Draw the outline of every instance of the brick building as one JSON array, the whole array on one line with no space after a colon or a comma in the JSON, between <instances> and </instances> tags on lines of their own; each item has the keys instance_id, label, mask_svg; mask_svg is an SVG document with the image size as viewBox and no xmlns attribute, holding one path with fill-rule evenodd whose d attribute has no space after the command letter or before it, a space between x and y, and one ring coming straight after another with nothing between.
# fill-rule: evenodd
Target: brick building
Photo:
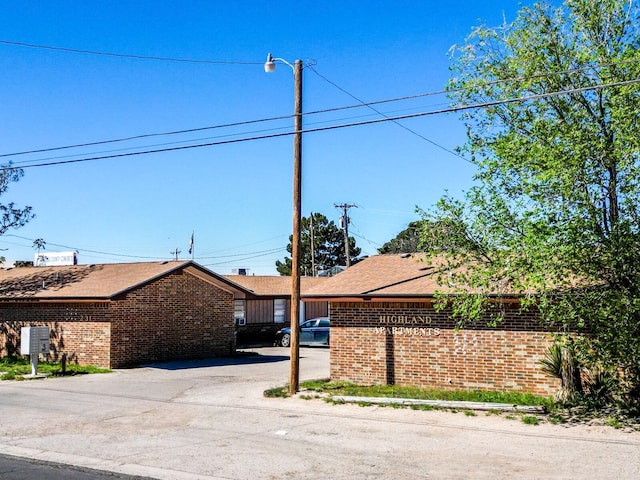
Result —
<instances>
[{"instance_id":1,"label":"brick building","mask_svg":"<svg viewBox=\"0 0 640 480\"><path fill-rule=\"evenodd\" d=\"M235 299L235 306L237 341L241 343L248 343L257 342L270 343L274 341L276 331L290 325L292 278L288 276L227 275L224 277L246 289L253 295L244 299ZM301 321L313 318L328 316L328 302L316 301L314 302L301 302L300 311ZM304 276L300 279L302 292L326 282L328 278Z\"/></svg>"},{"instance_id":2,"label":"brick building","mask_svg":"<svg viewBox=\"0 0 640 480\"><path fill-rule=\"evenodd\" d=\"M51 358L58 359L65 355L69 362L112 368L132 366L152 362L229 355L235 352L234 299L247 297L246 289L190 261L160 262L19 268L0 271L0 355L19 354L21 326L48 325L51 331Z\"/></svg>"},{"instance_id":3,"label":"brick building","mask_svg":"<svg viewBox=\"0 0 640 480\"><path fill-rule=\"evenodd\" d=\"M504 302L505 319L497 328L490 328L486 320L457 331L455 321L447 311L435 311L433 307L434 294L444 290L436 281L436 271L414 255L380 255L368 258L304 294L306 301L330 301L331 331L330 375L333 380L344 380L362 384L392 384L439 388L509 391L523 391L550 396L558 390L558 381L545 375L539 364L552 340L550 333L540 325L535 312L521 313L515 297Z\"/></svg>"}]
</instances>

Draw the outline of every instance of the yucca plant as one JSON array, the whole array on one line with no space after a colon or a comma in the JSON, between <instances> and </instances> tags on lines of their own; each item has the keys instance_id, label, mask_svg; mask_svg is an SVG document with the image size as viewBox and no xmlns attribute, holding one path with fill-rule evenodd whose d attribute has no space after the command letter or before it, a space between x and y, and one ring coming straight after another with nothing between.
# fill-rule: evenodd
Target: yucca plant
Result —
<instances>
[{"instance_id":1,"label":"yucca plant","mask_svg":"<svg viewBox=\"0 0 640 480\"><path fill-rule=\"evenodd\" d=\"M550 376L561 379L561 385L559 390L555 397L556 400L565 403L570 403L575 400L576 396L582 393L581 369L577 360L574 346L570 343L563 344L555 343L548 348L545 358L540 359L541 369Z\"/></svg>"}]
</instances>

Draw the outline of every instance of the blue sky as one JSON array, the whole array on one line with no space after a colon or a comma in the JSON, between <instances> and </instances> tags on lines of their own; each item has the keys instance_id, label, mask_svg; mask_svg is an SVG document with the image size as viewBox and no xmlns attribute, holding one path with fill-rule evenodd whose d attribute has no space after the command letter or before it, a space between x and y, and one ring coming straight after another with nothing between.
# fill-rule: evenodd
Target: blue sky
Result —
<instances>
[{"instance_id":1,"label":"blue sky","mask_svg":"<svg viewBox=\"0 0 640 480\"><path fill-rule=\"evenodd\" d=\"M0 3L0 40L70 49L141 56L231 62L222 64L176 62L86 54L0 43L0 155L149 134L187 130L290 115L293 111L293 74L283 63L272 74L265 74L262 65L268 52L292 62L298 58L314 66L304 71L303 110L307 112L357 105L352 96L370 102L442 91L449 76L447 51L480 24L497 25L516 16L518 2L472 1L447 2L413 1L279 1L265 8L264 2L169 1L62 1L4 2ZM33 260L33 239L44 238L48 251L78 249L80 264L170 259L176 247L186 260L191 233L195 230L195 260L223 275L235 268L249 268L249 274L276 274L274 262L284 257L292 222L292 136L283 137L95 161L25 168L21 181L11 185L0 201L32 206L36 216L27 226L0 236L1 253L9 260ZM432 115L400 122L419 136L391 122L303 134L302 215L317 211L338 222L336 203L352 203L350 232L365 255L370 254L416 219L415 206L429 209L446 191L455 196L470 187L475 167L447 151L464 143L464 128L455 115ZM291 131L293 120L275 121L71 149L2 157L19 166L244 138ZM360 107L304 116L305 129L378 119L376 112ZM447 108L447 99L441 94L375 106L388 117Z\"/></svg>"}]
</instances>

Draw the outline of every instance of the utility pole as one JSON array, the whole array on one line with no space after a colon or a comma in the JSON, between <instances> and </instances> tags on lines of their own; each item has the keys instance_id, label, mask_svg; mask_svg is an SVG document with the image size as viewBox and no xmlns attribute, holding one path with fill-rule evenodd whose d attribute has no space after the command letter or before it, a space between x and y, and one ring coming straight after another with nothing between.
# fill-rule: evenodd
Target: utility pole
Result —
<instances>
[{"instance_id":1,"label":"utility pole","mask_svg":"<svg viewBox=\"0 0 640 480\"><path fill-rule=\"evenodd\" d=\"M295 60L293 65L281 58L275 58L269 53L263 69L268 73L275 71L275 60L286 64L292 69L294 76L294 131L293 142L294 146L293 187L293 221L292 244L292 268L291 315L291 322L290 373L289 392L294 395L299 389L299 335L300 305L301 297L300 286L301 214L301 202L302 148L302 100L303 66L302 60Z\"/></svg>"},{"instance_id":2,"label":"utility pole","mask_svg":"<svg viewBox=\"0 0 640 480\"><path fill-rule=\"evenodd\" d=\"M310 217L310 233L311 251L312 273L312 277L316 276L315 258L314 237L314 225L313 212L311 212Z\"/></svg>"},{"instance_id":3,"label":"utility pole","mask_svg":"<svg viewBox=\"0 0 640 480\"><path fill-rule=\"evenodd\" d=\"M349 268L351 263L350 258L348 228L349 221L348 210L358 206L354 204L348 204L344 203L342 204L334 204L334 207L337 208L342 209L343 213L340 219L340 225L343 231L344 237L344 241L346 261L346 268Z\"/></svg>"},{"instance_id":4,"label":"utility pole","mask_svg":"<svg viewBox=\"0 0 640 480\"><path fill-rule=\"evenodd\" d=\"M177 262L178 258L179 253L181 253L181 249L180 251L177 247L175 250L175 251L170 252L174 257Z\"/></svg>"}]
</instances>

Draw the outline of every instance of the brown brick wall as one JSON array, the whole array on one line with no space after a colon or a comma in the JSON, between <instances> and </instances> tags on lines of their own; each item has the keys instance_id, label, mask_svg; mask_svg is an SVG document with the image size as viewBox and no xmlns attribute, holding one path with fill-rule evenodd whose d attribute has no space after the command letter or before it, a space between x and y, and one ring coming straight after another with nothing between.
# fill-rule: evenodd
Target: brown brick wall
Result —
<instances>
[{"instance_id":1,"label":"brown brick wall","mask_svg":"<svg viewBox=\"0 0 640 480\"><path fill-rule=\"evenodd\" d=\"M539 325L535 313L520 314L517 310L506 310L505 321L496 328L487 327L486 322L456 331L454 322L446 312L436 312L426 303L399 302L395 303L371 302L331 302L331 378L363 384L394 384L450 389L475 389L505 391L523 391L550 396L558 390L558 381L547 376L540 370L539 363L552 339L550 334Z\"/></svg>"},{"instance_id":2,"label":"brown brick wall","mask_svg":"<svg viewBox=\"0 0 640 480\"><path fill-rule=\"evenodd\" d=\"M22 326L50 326L50 359L57 361L66 353L68 363L89 364L104 367L109 367L110 325L107 319L108 311L108 303L51 303L9 302L0 304L0 356L20 354L20 332Z\"/></svg>"},{"instance_id":3,"label":"brown brick wall","mask_svg":"<svg viewBox=\"0 0 640 480\"><path fill-rule=\"evenodd\" d=\"M235 341L233 307L233 295L190 274L178 271L132 291L110 302L71 303L19 302L0 302L0 356L19 354L21 326L48 325L51 329L51 359L58 360L65 353L69 362L94 365L107 368L118 368L160 361L230 355L235 351Z\"/></svg>"},{"instance_id":4,"label":"brown brick wall","mask_svg":"<svg viewBox=\"0 0 640 480\"><path fill-rule=\"evenodd\" d=\"M202 358L234 354L235 346L233 295L190 274L179 271L128 293L125 297L112 302L110 319L112 323L111 348L111 367L121 367L161 361Z\"/></svg>"}]
</instances>

